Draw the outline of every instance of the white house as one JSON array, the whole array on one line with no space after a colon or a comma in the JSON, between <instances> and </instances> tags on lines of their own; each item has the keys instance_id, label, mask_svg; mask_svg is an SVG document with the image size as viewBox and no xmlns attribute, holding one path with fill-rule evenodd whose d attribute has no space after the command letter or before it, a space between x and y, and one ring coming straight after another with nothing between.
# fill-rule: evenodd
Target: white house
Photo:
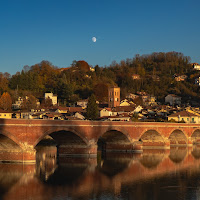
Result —
<instances>
[{"instance_id":1,"label":"white house","mask_svg":"<svg viewBox=\"0 0 200 200\"><path fill-rule=\"evenodd\" d=\"M82 107L85 108L86 108L88 103L88 99L85 99L77 101L77 105Z\"/></svg>"},{"instance_id":2,"label":"white house","mask_svg":"<svg viewBox=\"0 0 200 200\"><path fill-rule=\"evenodd\" d=\"M79 119L84 120L85 118L83 115L78 112L77 111L74 115L74 117L75 117Z\"/></svg>"},{"instance_id":3,"label":"white house","mask_svg":"<svg viewBox=\"0 0 200 200\"><path fill-rule=\"evenodd\" d=\"M57 95L55 95L52 93L45 93L45 99L50 98L52 100L52 104L55 105L57 104Z\"/></svg>"},{"instance_id":4,"label":"white house","mask_svg":"<svg viewBox=\"0 0 200 200\"><path fill-rule=\"evenodd\" d=\"M200 70L200 65L197 63L192 63L194 71L195 70Z\"/></svg>"},{"instance_id":5,"label":"white house","mask_svg":"<svg viewBox=\"0 0 200 200\"><path fill-rule=\"evenodd\" d=\"M165 103L169 103L171 106L174 105L180 105L181 103L181 97L178 96L173 94L170 94L166 96L165 99Z\"/></svg>"},{"instance_id":6,"label":"white house","mask_svg":"<svg viewBox=\"0 0 200 200\"><path fill-rule=\"evenodd\" d=\"M108 116L112 116L112 112L111 108L104 108L100 110L100 117Z\"/></svg>"},{"instance_id":7,"label":"white house","mask_svg":"<svg viewBox=\"0 0 200 200\"><path fill-rule=\"evenodd\" d=\"M200 86L200 77L199 77L195 79L195 84L199 86Z\"/></svg>"},{"instance_id":8,"label":"white house","mask_svg":"<svg viewBox=\"0 0 200 200\"><path fill-rule=\"evenodd\" d=\"M15 110L16 109L20 109L23 102L23 98L22 97L18 97L18 99L19 100L15 101L16 102L12 104L12 108Z\"/></svg>"},{"instance_id":9,"label":"white house","mask_svg":"<svg viewBox=\"0 0 200 200\"><path fill-rule=\"evenodd\" d=\"M185 111L181 111L168 116L168 121L175 120L173 121L179 122L184 121L182 122L189 123L200 123L200 114L194 112L189 110L183 110Z\"/></svg>"}]
</instances>

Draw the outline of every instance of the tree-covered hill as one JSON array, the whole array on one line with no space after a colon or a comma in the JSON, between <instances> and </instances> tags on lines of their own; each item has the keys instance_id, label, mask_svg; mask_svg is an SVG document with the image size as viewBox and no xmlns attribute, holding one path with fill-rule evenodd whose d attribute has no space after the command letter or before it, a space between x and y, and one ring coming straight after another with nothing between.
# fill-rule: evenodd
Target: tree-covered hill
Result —
<instances>
[{"instance_id":1,"label":"tree-covered hill","mask_svg":"<svg viewBox=\"0 0 200 200\"><path fill-rule=\"evenodd\" d=\"M176 94L182 97L183 101L186 103L193 101L198 101L200 98L198 86L194 84L194 79L200 75L199 71L194 71L189 57L177 52L169 52L165 53L161 52L159 53L153 53L149 55L137 55L130 59L123 60L119 63L113 61L111 65L104 67L94 66L94 70L91 70L91 68L86 61L73 61L71 66L64 68L60 68L53 66L50 62L46 61L30 66L25 66L21 72L17 72L15 75L11 76L8 73L0 74L0 93L9 92L14 101L19 95L23 96L29 94L39 98L43 97L45 92L52 92L58 95L58 99L62 102L73 103L79 99L84 99L89 97L93 92L99 101L107 101L107 88L111 85L118 85L121 89L121 96L124 97L129 93L135 93L139 91L144 91L155 96L159 101L163 102L166 95L170 93ZM183 81L176 81L174 76L179 76L184 74L187 78ZM133 78L134 74L138 75L138 79Z\"/></svg>"}]
</instances>

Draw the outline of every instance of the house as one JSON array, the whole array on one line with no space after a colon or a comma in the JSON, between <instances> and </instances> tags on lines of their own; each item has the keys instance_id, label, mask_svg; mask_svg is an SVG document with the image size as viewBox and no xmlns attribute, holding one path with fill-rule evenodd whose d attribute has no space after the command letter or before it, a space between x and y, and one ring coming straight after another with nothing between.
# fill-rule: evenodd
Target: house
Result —
<instances>
[{"instance_id":1,"label":"house","mask_svg":"<svg viewBox=\"0 0 200 200\"><path fill-rule=\"evenodd\" d=\"M187 110L183 110L185 111L182 111L172 114L168 116L168 121L184 122L187 123L200 123L200 114L196 113L192 111Z\"/></svg>"},{"instance_id":2,"label":"house","mask_svg":"<svg viewBox=\"0 0 200 200\"><path fill-rule=\"evenodd\" d=\"M111 108L104 108L100 110L100 117L108 116L112 116L112 112Z\"/></svg>"},{"instance_id":3,"label":"house","mask_svg":"<svg viewBox=\"0 0 200 200\"><path fill-rule=\"evenodd\" d=\"M55 105L57 105L57 95L55 95L52 93L45 93L45 101L48 97L49 98L52 100L52 104Z\"/></svg>"},{"instance_id":4,"label":"house","mask_svg":"<svg viewBox=\"0 0 200 200\"><path fill-rule=\"evenodd\" d=\"M48 113L44 115L43 114L43 119L54 120L55 116L52 114Z\"/></svg>"},{"instance_id":5,"label":"house","mask_svg":"<svg viewBox=\"0 0 200 200\"><path fill-rule=\"evenodd\" d=\"M81 107L67 107L68 109L68 113L72 116L77 112L82 114L86 112L86 110Z\"/></svg>"},{"instance_id":6,"label":"house","mask_svg":"<svg viewBox=\"0 0 200 200\"><path fill-rule=\"evenodd\" d=\"M142 96L143 102L144 105L147 106L152 106L157 105L156 98L154 96L148 95L146 96Z\"/></svg>"},{"instance_id":7,"label":"house","mask_svg":"<svg viewBox=\"0 0 200 200\"><path fill-rule=\"evenodd\" d=\"M166 96L165 99L165 103L169 103L171 106L177 105L181 105L181 97L178 96L173 94L170 94Z\"/></svg>"},{"instance_id":8,"label":"house","mask_svg":"<svg viewBox=\"0 0 200 200\"><path fill-rule=\"evenodd\" d=\"M88 99L85 99L77 101L77 106L79 106L85 108L86 108L88 103Z\"/></svg>"},{"instance_id":9,"label":"house","mask_svg":"<svg viewBox=\"0 0 200 200\"><path fill-rule=\"evenodd\" d=\"M196 70L200 70L200 65L197 63L192 63L193 69Z\"/></svg>"},{"instance_id":10,"label":"house","mask_svg":"<svg viewBox=\"0 0 200 200\"><path fill-rule=\"evenodd\" d=\"M117 115L124 113L127 113L128 115L133 114L136 108L135 106L119 106L117 107L112 109L112 115L116 116Z\"/></svg>"},{"instance_id":11,"label":"house","mask_svg":"<svg viewBox=\"0 0 200 200\"><path fill-rule=\"evenodd\" d=\"M56 110L55 108L55 112L60 113L68 113L68 109L69 111L68 107L64 107L58 106Z\"/></svg>"},{"instance_id":12,"label":"house","mask_svg":"<svg viewBox=\"0 0 200 200\"><path fill-rule=\"evenodd\" d=\"M134 100L134 99L138 97L139 96L131 93L129 93L126 97L126 98Z\"/></svg>"},{"instance_id":13,"label":"house","mask_svg":"<svg viewBox=\"0 0 200 200\"><path fill-rule=\"evenodd\" d=\"M181 81L185 81L185 80L187 77L187 75L175 75L175 77L174 77L176 81L179 81L177 82Z\"/></svg>"},{"instance_id":14,"label":"house","mask_svg":"<svg viewBox=\"0 0 200 200\"><path fill-rule=\"evenodd\" d=\"M0 111L0 119L11 119L12 117L12 112L2 110L1 108Z\"/></svg>"},{"instance_id":15,"label":"house","mask_svg":"<svg viewBox=\"0 0 200 200\"><path fill-rule=\"evenodd\" d=\"M195 79L195 85L196 85L200 86L200 77L199 77Z\"/></svg>"},{"instance_id":16,"label":"house","mask_svg":"<svg viewBox=\"0 0 200 200\"><path fill-rule=\"evenodd\" d=\"M19 100L15 101L16 102L12 104L12 109L15 110L16 110L20 109L23 102L23 98L22 97L18 97L18 99Z\"/></svg>"},{"instance_id":17,"label":"house","mask_svg":"<svg viewBox=\"0 0 200 200\"><path fill-rule=\"evenodd\" d=\"M119 106L132 106L130 105L134 106L135 104L133 102L126 99L125 99L121 101Z\"/></svg>"},{"instance_id":18,"label":"house","mask_svg":"<svg viewBox=\"0 0 200 200\"><path fill-rule=\"evenodd\" d=\"M21 118L24 119L31 119L32 117L31 118L31 113L28 111L23 111L25 112L21 112Z\"/></svg>"},{"instance_id":19,"label":"house","mask_svg":"<svg viewBox=\"0 0 200 200\"><path fill-rule=\"evenodd\" d=\"M111 121L130 121L130 117L127 113L123 113L115 116L112 116L108 117L108 120Z\"/></svg>"},{"instance_id":20,"label":"house","mask_svg":"<svg viewBox=\"0 0 200 200\"><path fill-rule=\"evenodd\" d=\"M77 112L72 116L78 119L84 120L85 118L81 113Z\"/></svg>"},{"instance_id":21,"label":"house","mask_svg":"<svg viewBox=\"0 0 200 200\"><path fill-rule=\"evenodd\" d=\"M140 75L136 74L133 74L132 77L133 80L140 80L141 76L140 78Z\"/></svg>"}]
</instances>

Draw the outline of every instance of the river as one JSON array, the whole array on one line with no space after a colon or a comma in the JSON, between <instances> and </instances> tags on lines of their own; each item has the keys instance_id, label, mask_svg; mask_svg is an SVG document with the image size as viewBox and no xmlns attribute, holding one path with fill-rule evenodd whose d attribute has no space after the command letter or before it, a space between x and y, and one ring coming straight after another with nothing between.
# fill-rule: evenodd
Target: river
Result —
<instances>
[{"instance_id":1,"label":"river","mask_svg":"<svg viewBox=\"0 0 200 200\"><path fill-rule=\"evenodd\" d=\"M181 147L174 147L169 150L153 149L144 150L142 154L120 153L108 153L103 155L99 152L97 158L69 158L65 157L57 158L55 146L37 150L37 161L35 164L0 163L0 200L12 200L16 199L23 200L62 200L66 199L73 200L118 200L116 199L125 200L129 199L146 200L166 200L170 199L187 200L193 200L200 199L200 148L195 146L191 148Z\"/></svg>"}]
</instances>

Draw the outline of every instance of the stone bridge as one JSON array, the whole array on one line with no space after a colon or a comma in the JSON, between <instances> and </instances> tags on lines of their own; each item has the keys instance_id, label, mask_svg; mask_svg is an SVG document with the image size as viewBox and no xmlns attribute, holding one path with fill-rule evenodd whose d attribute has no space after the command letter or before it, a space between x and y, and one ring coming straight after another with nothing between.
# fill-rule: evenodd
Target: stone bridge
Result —
<instances>
[{"instance_id":1,"label":"stone bridge","mask_svg":"<svg viewBox=\"0 0 200 200\"><path fill-rule=\"evenodd\" d=\"M124 152L141 151L142 149L161 148L168 149L172 146L184 146L196 144L200 141L200 124L170 123L158 123L150 122L146 123L142 122L119 122L97 121L82 121L46 120L34 120L12 119L0 119L0 161L13 161L34 162L36 157L36 148L41 145L50 145L53 141L58 148L58 157L74 155L79 156L96 155L98 148L104 151L126 151Z\"/></svg>"}]
</instances>

